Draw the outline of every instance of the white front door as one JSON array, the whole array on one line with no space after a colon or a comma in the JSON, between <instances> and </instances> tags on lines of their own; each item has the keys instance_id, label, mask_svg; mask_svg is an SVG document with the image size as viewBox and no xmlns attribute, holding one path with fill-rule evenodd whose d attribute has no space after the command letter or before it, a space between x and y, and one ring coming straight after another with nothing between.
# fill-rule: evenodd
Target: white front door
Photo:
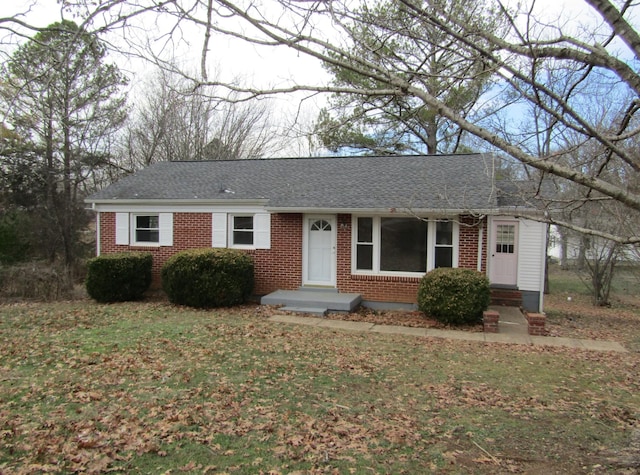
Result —
<instances>
[{"instance_id":1,"label":"white front door","mask_svg":"<svg viewBox=\"0 0 640 475\"><path fill-rule=\"evenodd\" d=\"M492 226L492 235L490 253L491 258L490 271L490 280L492 284L514 286L517 284L518 242L518 224L516 221L494 220Z\"/></svg>"},{"instance_id":2,"label":"white front door","mask_svg":"<svg viewBox=\"0 0 640 475\"><path fill-rule=\"evenodd\" d=\"M326 216L305 216L304 223L304 246L303 284L311 285L330 286L336 286L336 220L335 216L328 215Z\"/></svg>"}]
</instances>

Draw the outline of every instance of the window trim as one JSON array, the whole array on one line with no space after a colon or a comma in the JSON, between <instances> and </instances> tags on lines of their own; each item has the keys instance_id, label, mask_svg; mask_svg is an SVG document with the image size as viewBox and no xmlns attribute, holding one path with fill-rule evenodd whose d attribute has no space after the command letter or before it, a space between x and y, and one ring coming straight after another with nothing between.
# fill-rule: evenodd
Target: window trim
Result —
<instances>
[{"instance_id":1,"label":"window trim","mask_svg":"<svg viewBox=\"0 0 640 475\"><path fill-rule=\"evenodd\" d=\"M211 246L214 248L230 248L250 250L266 250L271 249L271 214L263 211L256 212L252 211L239 210L235 212L221 211L213 212L211 218L212 222ZM253 217L253 245L249 245L233 244L233 218L236 217Z\"/></svg>"},{"instance_id":2,"label":"window trim","mask_svg":"<svg viewBox=\"0 0 640 475\"><path fill-rule=\"evenodd\" d=\"M229 248L238 249L256 249L256 219L254 213L228 213L228 238ZM234 242L235 224L235 217L247 217L251 218L252 222L251 234L252 238L252 244L237 244ZM248 233L248 229L243 229L239 231Z\"/></svg>"},{"instance_id":3,"label":"window trim","mask_svg":"<svg viewBox=\"0 0 640 475\"><path fill-rule=\"evenodd\" d=\"M354 215L352 217L351 273L355 275L386 276L409 277L421 277L426 274L422 272L390 271L380 271L381 228L381 222L382 218L399 218L408 216L390 215ZM426 272L433 270L435 265L436 235L436 228L435 223L439 221L450 221L453 223L452 232L452 246L438 245L438 247L451 247L453 255L452 258L452 267L455 268L459 266L459 225L458 220L453 217L445 219L436 219L425 217L420 218L427 221L427 259ZM358 218L372 218L373 264L373 270L367 270L357 269L357 247L359 243L357 234L358 230Z\"/></svg>"},{"instance_id":4,"label":"window trim","mask_svg":"<svg viewBox=\"0 0 640 475\"><path fill-rule=\"evenodd\" d=\"M119 245L134 247L169 247L173 246L173 212L144 211L144 210L135 212L115 212L115 245ZM158 216L158 229L159 235L158 242L140 241L136 241L137 216Z\"/></svg>"},{"instance_id":5,"label":"window trim","mask_svg":"<svg viewBox=\"0 0 640 475\"><path fill-rule=\"evenodd\" d=\"M131 213L131 221L130 230L131 228L130 240L131 246L144 247L161 247L161 234L160 213L137 212L139 213ZM138 229L137 224L137 217L156 217L158 220L158 225L157 229L158 235L158 241L137 241L137 233ZM153 230L156 228L140 228L141 229Z\"/></svg>"},{"instance_id":6,"label":"window trim","mask_svg":"<svg viewBox=\"0 0 640 475\"><path fill-rule=\"evenodd\" d=\"M429 227L433 229L433 238L430 242L434 243L430 247L433 253L433 257L431 261L434 269L435 267L435 257L437 248L448 248L452 249L452 267L458 267L458 247L457 245L459 241L459 227L457 222L452 219L429 220ZM452 222L452 244L437 244L437 222Z\"/></svg>"}]
</instances>

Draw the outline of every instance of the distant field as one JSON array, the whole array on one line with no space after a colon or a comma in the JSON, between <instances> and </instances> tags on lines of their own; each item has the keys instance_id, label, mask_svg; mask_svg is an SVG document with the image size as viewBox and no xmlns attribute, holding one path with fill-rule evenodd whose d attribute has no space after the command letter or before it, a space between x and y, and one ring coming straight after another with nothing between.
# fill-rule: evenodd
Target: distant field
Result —
<instances>
[{"instance_id":1,"label":"distant field","mask_svg":"<svg viewBox=\"0 0 640 475\"><path fill-rule=\"evenodd\" d=\"M589 295L588 287L584 283L589 281L590 277L586 271L568 270L561 270L558 264L552 264L549 268L549 275L550 289L551 293L574 293L578 294ZM614 272L614 277L612 287L612 296L619 298L624 298L627 296L640 296L640 266L620 265Z\"/></svg>"}]
</instances>

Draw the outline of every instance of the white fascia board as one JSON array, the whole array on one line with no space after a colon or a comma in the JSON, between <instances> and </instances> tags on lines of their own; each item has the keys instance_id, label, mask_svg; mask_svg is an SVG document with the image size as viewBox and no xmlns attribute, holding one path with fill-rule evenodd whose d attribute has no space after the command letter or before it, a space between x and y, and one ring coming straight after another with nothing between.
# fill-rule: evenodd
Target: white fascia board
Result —
<instances>
[{"instance_id":1,"label":"white fascia board","mask_svg":"<svg viewBox=\"0 0 640 475\"><path fill-rule=\"evenodd\" d=\"M490 212L486 213L495 216L508 216L525 217L529 216L534 217L544 217L546 211L538 209L533 208L515 207L500 207L502 208L495 209Z\"/></svg>"},{"instance_id":2,"label":"white fascia board","mask_svg":"<svg viewBox=\"0 0 640 475\"><path fill-rule=\"evenodd\" d=\"M94 210L100 212L208 212L222 211L227 212L250 213L264 212L266 201L246 200L227 200L207 201L177 200L173 201L165 200L106 200L92 202Z\"/></svg>"}]
</instances>

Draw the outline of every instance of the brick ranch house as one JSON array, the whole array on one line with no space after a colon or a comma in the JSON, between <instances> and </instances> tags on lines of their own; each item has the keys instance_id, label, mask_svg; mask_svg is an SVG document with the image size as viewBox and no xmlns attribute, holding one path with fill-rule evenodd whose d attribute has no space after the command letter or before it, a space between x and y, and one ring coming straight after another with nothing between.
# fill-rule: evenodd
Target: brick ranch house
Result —
<instances>
[{"instance_id":1,"label":"brick ranch house","mask_svg":"<svg viewBox=\"0 0 640 475\"><path fill-rule=\"evenodd\" d=\"M516 290L522 299L521 304L528 311L542 312L547 225L521 215L534 216L535 210L521 206L522 200L501 193L501 183L495 179L494 157L489 154L460 155L309 158L156 163L113 184L86 199L97 214L97 254L139 250L150 251L154 258L154 283L158 285L160 269L169 256L189 248L214 247L242 249L253 256L256 276L255 295L260 296L279 290L293 290L301 288L330 288L339 292L360 294L365 305L386 308L414 305L421 276L437 267L458 267L476 269L488 275L493 287Z\"/></svg>"}]
</instances>

